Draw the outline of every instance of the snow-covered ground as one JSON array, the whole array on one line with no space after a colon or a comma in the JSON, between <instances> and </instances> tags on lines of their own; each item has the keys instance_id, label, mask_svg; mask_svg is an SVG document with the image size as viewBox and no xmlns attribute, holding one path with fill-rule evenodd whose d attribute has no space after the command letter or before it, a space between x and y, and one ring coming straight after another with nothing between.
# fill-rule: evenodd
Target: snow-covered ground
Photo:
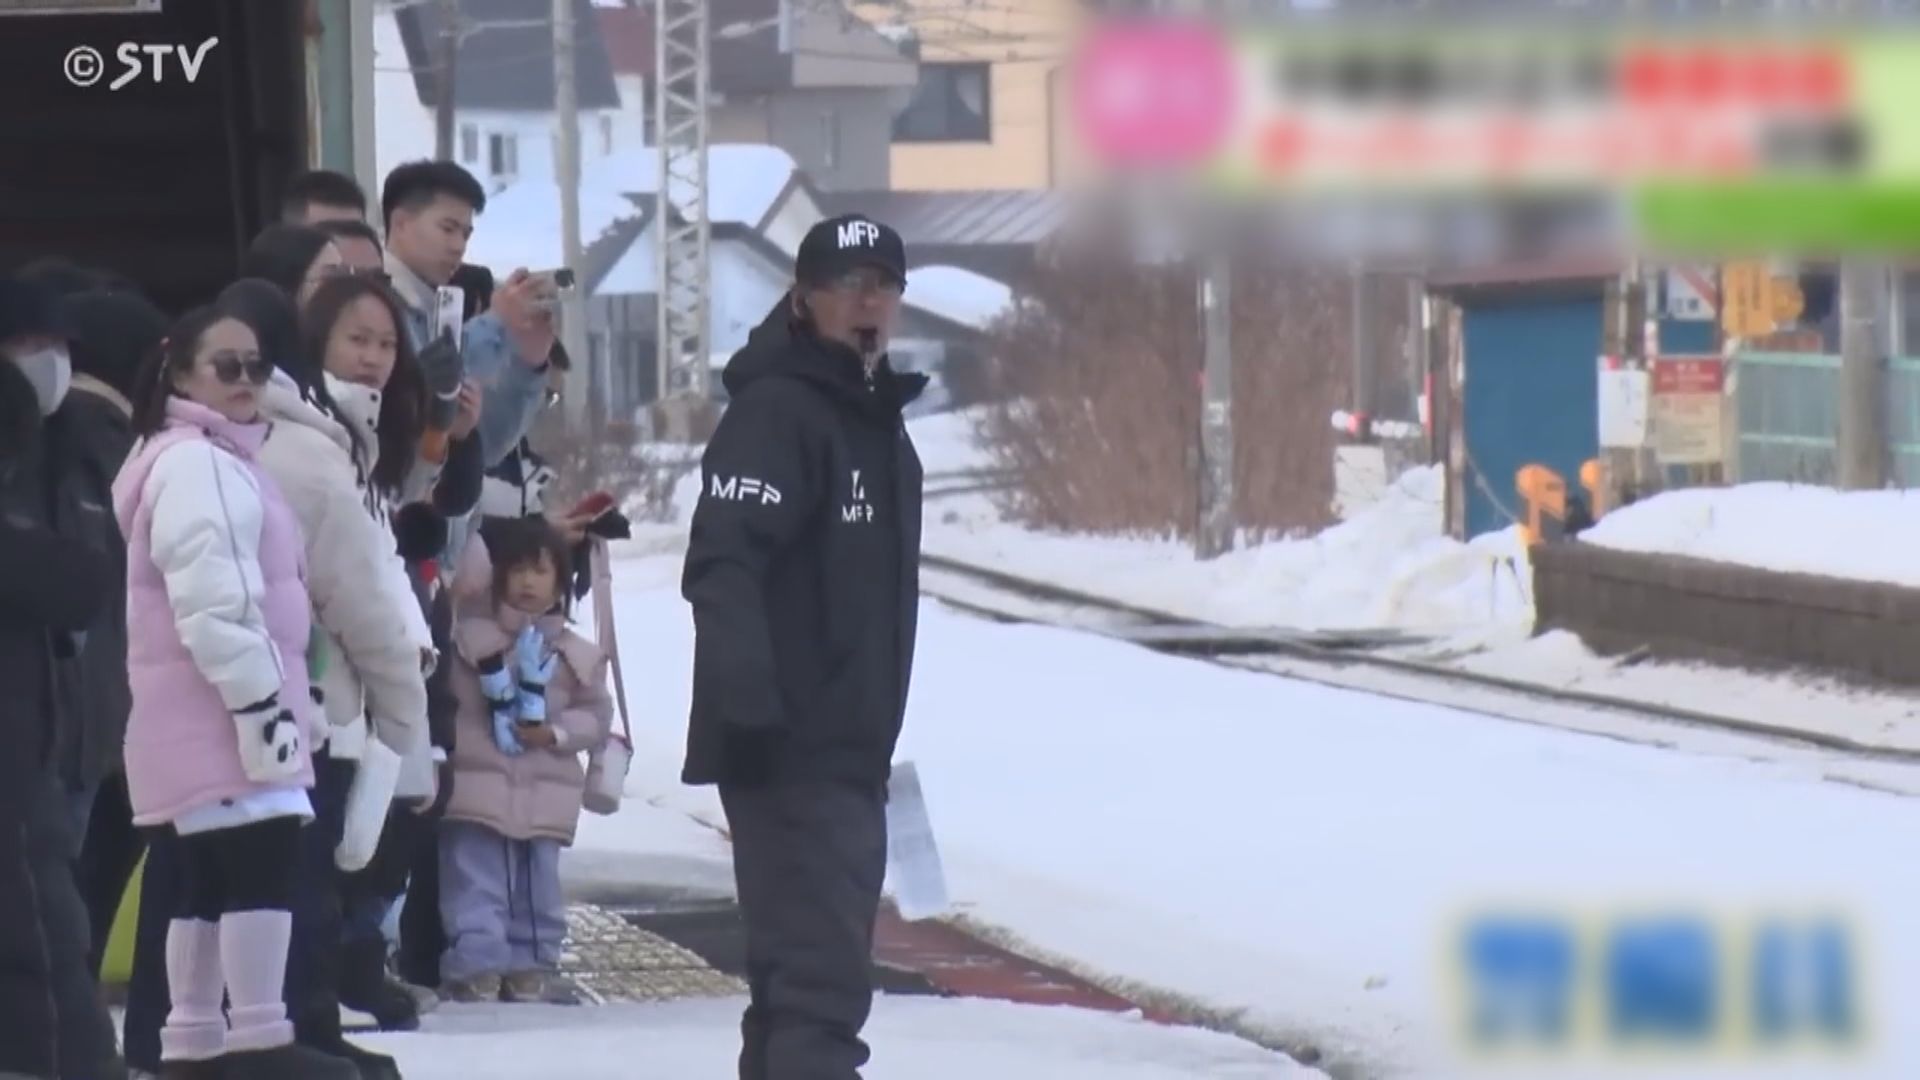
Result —
<instances>
[{"instance_id":1,"label":"snow-covered ground","mask_svg":"<svg viewBox=\"0 0 1920 1080\"><path fill-rule=\"evenodd\" d=\"M1168 658L1096 637L974 621L927 603L903 758L918 762L960 912L1088 971L1140 982L1216 1008L1290 1045L1309 1044L1371 1076L1468 1076L1451 1057L1449 1009L1459 998L1444 960L1455 917L1479 904L1536 902L1596 908L1661 901L1738 918L1760 904L1838 904L1871 935L1874 965L1867 997L1879 1020L1877 1044L1853 1063L1814 1062L1824 1079L1920 1075L1920 1028L1899 1021L1920 1003L1919 869L1887 854L1887 839L1920 829L1920 802L1822 781L1819 767L1796 760L1757 761L1626 744ZM657 556L620 562L620 620L641 727L632 812L592 825L581 841L605 865L623 853L713 862L708 840L659 828L657 809L720 821L713 793L677 785L691 656L691 620L673 587L678 561ZM1118 1076L1102 1067L1049 1075ZM1789 1075L1749 1066L1727 1076Z\"/></svg>"},{"instance_id":2,"label":"snow-covered ground","mask_svg":"<svg viewBox=\"0 0 1920 1080\"><path fill-rule=\"evenodd\" d=\"M1609 513L1581 538L1588 542L1624 550L1668 553L1793 572L1920 586L1920 560L1914 559L1912 538L1920 535L1920 490L1852 491L1779 483L1755 483L1726 488L1701 488L1667 492Z\"/></svg>"},{"instance_id":3,"label":"snow-covered ground","mask_svg":"<svg viewBox=\"0 0 1920 1080\"><path fill-rule=\"evenodd\" d=\"M1278 1056L1231 1038L1200 1031L1163 1027L1135 1019L1061 1008L1027 1008L986 1001L882 998L867 1033L875 1048L868 1080L1178 1080L1276 1080L1313 1075ZM407 1080L521 1080L548 1076L579 1080L714 1080L735 1075L741 1001L694 1001L652 1005L567 1010L533 1006L446 1006L431 1017L429 1032L369 1037L363 1041L396 1056Z\"/></svg>"},{"instance_id":4,"label":"snow-covered ground","mask_svg":"<svg viewBox=\"0 0 1920 1080\"><path fill-rule=\"evenodd\" d=\"M1443 536L1443 484L1437 466L1412 470L1391 481L1358 476L1347 492L1349 518L1315 536L1257 544L1209 562L1196 560L1189 545L1167 540L1087 536L1036 531L1002 519L989 495L978 493L936 500L927 507L925 550L1182 616L1237 627L1355 628L1395 627L1449 634L1480 634L1532 623L1530 571L1516 532L1509 530L1464 544ZM985 467L991 459L973 443L971 416L955 412L917 422L912 433L930 472Z\"/></svg>"}]
</instances>

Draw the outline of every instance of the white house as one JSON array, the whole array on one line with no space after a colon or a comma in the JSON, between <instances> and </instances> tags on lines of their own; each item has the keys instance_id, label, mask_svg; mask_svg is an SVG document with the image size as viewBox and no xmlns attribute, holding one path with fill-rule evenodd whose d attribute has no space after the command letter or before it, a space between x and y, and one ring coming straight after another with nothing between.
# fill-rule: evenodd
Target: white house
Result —
<instances>
[{"instance_id":1,"label":"white house","mask_svg":"<svg viewBox=\"0 0 1920 1080\"><path fill-rule=\"evenodd\" d=\"M552 176L559 135L555 110L552 6L549 0L460 0L458 40L454 70L454 157L493 191L501 191L522 177ZM402 162L433 156L445 35L438 4L382 0L375 22L376 165L381 177ZM576 94L580 119L580 152L583 165L645 142L640 101L623 103L600 32L594 6L587 0L574 0Z\"/></svg>"}]
</instances>

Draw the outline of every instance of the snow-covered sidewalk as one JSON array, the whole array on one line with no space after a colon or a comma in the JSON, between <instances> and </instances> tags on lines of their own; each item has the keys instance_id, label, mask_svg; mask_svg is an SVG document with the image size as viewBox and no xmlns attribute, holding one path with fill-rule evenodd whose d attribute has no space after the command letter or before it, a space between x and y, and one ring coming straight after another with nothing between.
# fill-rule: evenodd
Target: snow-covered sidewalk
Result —
<instances>
[{"instance_id":1,"label":"snow-covered sidewalk","mask_svg":"<svg viewBox=\"0 0 1920 1080\"><path fill-rule=\"evenodd\" d=\"M1283 1058L1234 1039L1207 1032L1158 1026L1138 1019L1060 1008L1035 1008L961 999L881 998L867 1033L875 1049L867 1080L1282 1080L1313 1075ZM536 1077L564 1077L568 1080L714 1080L735 1075L741 1001L718 1000L566 1010L536 1006L444 1006L432 1016L426 1033L366 1037L365 1042L396 1057L407 1080L525 1080Z\"/></svg>"}]
</instances>

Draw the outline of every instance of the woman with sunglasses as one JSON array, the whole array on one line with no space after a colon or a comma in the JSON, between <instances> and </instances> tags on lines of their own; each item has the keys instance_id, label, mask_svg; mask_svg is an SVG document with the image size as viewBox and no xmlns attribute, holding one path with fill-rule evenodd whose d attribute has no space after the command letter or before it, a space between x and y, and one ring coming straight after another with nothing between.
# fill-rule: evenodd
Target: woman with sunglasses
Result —
<instances>
[{"instance_id":1,"label":"woman with sunglasses","mask_svg":"<svg viewBox=\"0 0 1920 1080\"><path fill-rule=\"evenodd\" d=\"M296 1044L282 995L291 936L302 827L313 817L311 748L320 718L309 694L310 603L300 523L257 456L269 433L259 402L273 371L248 325L219 307L194 311L177 323L141 375L131 423L138 443L114 483L114 509L128 544L128 667L133 700L126 740L126 769L135 825L162 831L178 856L164 951L171 1009L159 1033L161 1076L169 1078L355 1080L358 1071L349 1063Z\"/></svg>"}]
</instances>

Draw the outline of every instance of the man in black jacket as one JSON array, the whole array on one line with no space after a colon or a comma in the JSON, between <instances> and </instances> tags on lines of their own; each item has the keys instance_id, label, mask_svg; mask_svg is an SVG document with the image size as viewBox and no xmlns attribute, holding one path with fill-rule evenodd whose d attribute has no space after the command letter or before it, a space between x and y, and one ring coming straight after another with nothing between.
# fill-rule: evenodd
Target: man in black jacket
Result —
<instances>
[{"instance_id":1,"label":"man in black jacket","mask_svg":"<svg viewBox=\"0 0 1920 1080\"><path fill-rule=\"evenodd\" d=\"M137 293L92 288L66 296L60 304L68 330L73 373L71 390L47 424L46 453L64 476L55 510L56 519L91 531L111 566L103 611L87 630L84 648L58 666L65 696L73 703L60 767L72 796L74 827L82 842L77 877L88 906L91 932L90 970L96 969L124 890L143 847L132 823L123 770L124 735L129 709L125 604L125 545L110 510L102 516L91 508L111 506L111 485L132 446L130 395L136 370L167 332L167 317Z\"/></svg>"},{"instance_id":2,"label":"man in black jacket","mask_svg":"<svg viewBox=\"0 0 1920 1080\"><path fill-rule=\"evenodd\" d=\"M796 283L732 359L723 378L732 400L703 458L703 490L694 514L683 583L697 625L693 693L684 781L718 785L731 830L738 897L747 926L750 1003L743 1021L742 1080L856 1080L869 1052L859 1036L871 1009L871 947L886 865L886 787L905 710L916 633L922 475L901 411L925 387L925 376L894 373L885 355L905 281L904 247L894 230L857 215L822 221L805 236L796 264Z\"/></svg>"},{"instance_id":3,"label":"man in black jacket","mask_svg":"<svg viewBox=\"0 0 1920 1080\"><path fill-rule=\"evenodd\" d=\"M10 688L6 712L11 753L0 754L0 913L0 1061L0 1071L59 1078L123 1075L109 1016L88 963L89 921L72 872L78 848L69 793L59 768L76 707L59 673L88 648L88 637L113 588L111 567L97 529L74 516L88 510L69 499L69 470L50 450L46 419L62 406L71 380L70 362L53 296L34 285L0 279L0 550L0 671Z\"/></svg>"}]
</instances>

